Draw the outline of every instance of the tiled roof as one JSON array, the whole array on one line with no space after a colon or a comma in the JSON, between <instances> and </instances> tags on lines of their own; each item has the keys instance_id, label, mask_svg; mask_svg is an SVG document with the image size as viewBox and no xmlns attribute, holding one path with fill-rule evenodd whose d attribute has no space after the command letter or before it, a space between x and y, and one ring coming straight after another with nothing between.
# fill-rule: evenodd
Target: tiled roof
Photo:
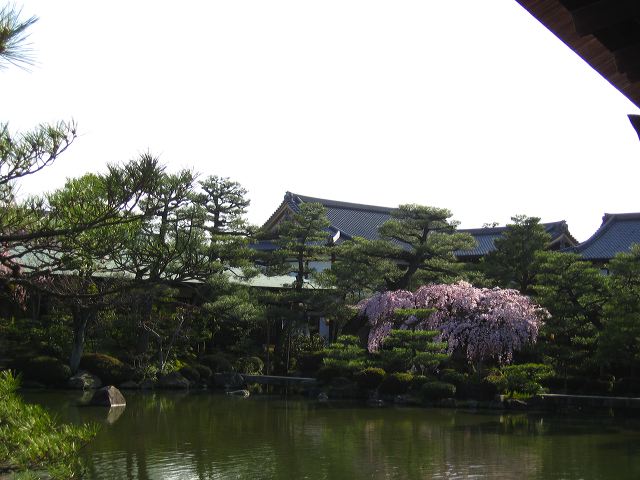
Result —
<instances>
[{"instance_id":1,"label":"tiled roof","mask_svg":"<svg viewBox=\"0 0 640 480\"><path fill-rule=\"evenodd\" d=\"M384 222L390 219L393 208L344 202L301 195L287 191L283 202L278 209L265 224L265 226L274 221L283 208L288 207L294 211L298 211L300 203L321 203L326 209L328 218L331 224L330 230L334 232L339 231L341 240L357 237L361 237L370 240L380 239L378 229ZM456 252L457 256L464 258L472 258L481 256L486 254L494 249L494 241L504 232L507 227L488 227L475 229L462 229L458 231L469 233L476 239L477 245L474 249ZM567 225L564 221L543 224L552 237L552 243L565 235L570 244L578 244L569 233Z\"/></svg>"},{"instance_id":2,"label":"tiled roof","mask_svg":"<svg viewBox=\"0 0 640 480\"><path fill-rule=\"evenodd\" d=\"M584 258L588 260L601 260L603 261L611 259L616 253L628 251L632 244L636 243L640 243L640 213L624 213L622 214L605 214L601 225L597 231L588 239L584 242L567 250L578 253Z\"/></svg>"},{"instance_id":3,"label":"tiled roof","mask_svg":"<svg viewBox=\"0 0 640 480\"><path fill-rule=\"evenodd\" d=\"M490 227L471 229L460 229L457 231L468 233L472 235L476 241L477 245L474 249L455 252L457 257L462 258L478 257L485 255L494 250L494 241L498 238L508 229L505 225L500 227ZM544 228L551 236L551 242L552 244L559 240L565 235L568 243L577 244L577 241L570 235L566 221L556 221L558 222L543 223Z\"/></svg>"}]
</instances>

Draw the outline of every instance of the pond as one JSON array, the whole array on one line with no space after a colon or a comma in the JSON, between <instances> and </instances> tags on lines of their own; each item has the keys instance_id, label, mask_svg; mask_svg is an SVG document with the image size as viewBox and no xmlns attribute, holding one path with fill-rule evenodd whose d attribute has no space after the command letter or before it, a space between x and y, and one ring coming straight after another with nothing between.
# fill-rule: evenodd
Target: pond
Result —
<instances>
[{"instance_id":1,"label":"pond","mask_svg":"<svg viewBox=\"0 0 640 480\"><path fill-rule=\"evenodd\" d=\"M124 411L107 413L106 409L77 407L78 394L70 392L27 392L24 399L42 404L64 421L98 421L104 425L96 439L83 452L91 479L332 479L557 479L640 479L640 420L606 416L482 412L406 407L374 408L355 403L319 403L311 400L256 396L244 399L209 393L125 393L128 403Z\"/></svg>"}]
</instances>

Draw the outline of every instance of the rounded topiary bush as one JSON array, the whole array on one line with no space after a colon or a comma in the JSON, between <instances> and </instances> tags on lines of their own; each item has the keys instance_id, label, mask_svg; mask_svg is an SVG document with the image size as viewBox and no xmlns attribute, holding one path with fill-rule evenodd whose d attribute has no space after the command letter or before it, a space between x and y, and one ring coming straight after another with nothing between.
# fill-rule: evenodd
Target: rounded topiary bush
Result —
<instances>
[{"instance_id":1,"label":"rounded topiary bush","mask_svg":"<svg viewBox=\"0 0 640 480\"><path fill-rule=\"evenodd\" d=\"M133 375L132 369L118 359L109 355L98 353L87 353L82 356L80 363L80 368L89 372L99 377L105 385L114 384L118 384L131 379Z\"/></svg>"},{"instance_id":2,"label":"rounded topiary bush","mask_svg":"<svg viewBox=\"0 0 640 480\"><path fill-rule=\"evenodd\" d=\"M236 360L235 364L236 370L240 373L252 375L258 375L263 373L264 368L264 364L262 360L258 357L254 356L249 356L245 357L241 357Z\"/></svg>"},{"instance_id":3,"label":"rounded topiary bush","mask_svg":"<svg viewBox=\"0 0 640 480\"><path fill-rule=\"evenodd\" d=\"M191 383L195 383L199 382L201 378L200 374L198 370L192 366L187 365L183 367L178 372L184 377Z\"/></svg>"},{"instance_id":4,"label":"rounded topiary bush","mask_svg":"<svg viewBox=\"0 0 640 480\"><path fill-rule=\"evenodd\" d=\"M231 363L226 357L221 354L212 354L201 357L200 362L205 365L211 369L213 373L218 373L233 372L234 369Z\"/></svg>"},{"instance_id":5,"label":"rounded topiary bush","mask_svg":"<svg viewBox=\"0 0 640 480\"><path fill-rule=\"evenodd\" d=\"M193 368L197 371L199 375L201 380L206 381L207 381L211 378L213 374L212 369L205 365L199 364L193 364L192 367Z\"/></svg>"},{"instance_id":6,"label":"rounded topiary bush","mask_svg":"<svg viewBox=\"0 0 640 480\"><path fill-rule=\"evenodd\" d=\"M455 396L456 388L454 384L438 381L433 382L428 382L423 384L420 391L421 397L423 401L431 401L440 400L446 398L451 398Z\"/></svg>"},{"instance_id":7,"label":"rounded topiary bush","mask_svg":"<svg viewBox=\"0 0 640 480\"><path fill-rule=\"evenodd\" d=\"M71 371L68 365L65 364L55 357L45 356L38 356L28 359L23 359L15 366L23 375L25 379L37 381L47 385L61 385L65 383L71 375Z\"/></svg>"},{"instance_id":8,"label":"rounded topiary bush","mask_svg":"<svg viewBox=\"0 0 640 480\"><path fill-rule=\"evenodd\" d=\"M363 369L355 374L354 378L359 388L363 390L374 390L378 388L383 381L386 375L385 369L380 368L371 367Z\"/></svg>"},{"instance_id":9,"label":"rounded topiary bush","mask_svg":"<svg viewBox=\"0 0 640 480\"><path fill-rule=\"evenodd\" d=\"M412 383L414 376L410 373L392 373L394 374L387 375L379 387L379 391L383 394L390 395L398 395L407 393Z\"/></svg>"}]
</instances>

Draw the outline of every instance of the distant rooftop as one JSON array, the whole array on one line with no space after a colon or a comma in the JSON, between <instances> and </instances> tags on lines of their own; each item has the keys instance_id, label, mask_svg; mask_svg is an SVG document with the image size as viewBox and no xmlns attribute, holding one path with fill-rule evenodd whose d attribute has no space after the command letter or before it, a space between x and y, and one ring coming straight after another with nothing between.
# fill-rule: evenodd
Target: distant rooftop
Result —
<instances>
[{"instance_id":1,"label":"distant rooftop","mask_svg":"<svg viewBox=\"0 0 640 480\"><path fill-rule=\"evenodd\" d=\"M604 261L610 260L616 253L629 251L632 244L636 243L640 243L640 213L622 213L614 214L606 213L602 219L602 224L594 234L584 242L568 250L578 253L587 260Z\"/></svg>"},{"instance_id":2,"label":"distant rooftop","mask_svg":"<svg viewBox=\"0 0 640 480\"><path fill-rule=\"evenodd\" d=\"M339 232L340 240L351 239L355 237L360 237L370 240L375 240L380 238L378 230L381 225L391 218L391 213L395 208L345 202L302 195L290 192L286 192L283 202L263 226L267 230L271 229L287 216L288 211L298 212L300 203L320 203L326 208L328 219L331 225L328 229L334 233ZM474 249L455 252L458 257L468 259L478 258L488 253L494 249L494 241L504 232L507 226L470 229L462 229L458 231L469 233L476 239L477 245ZM579 243L569 234L567 223L562 221L543 224L552 237L552 246L559 248L575 245ZM268 245L262 241L258 249L267 249Z\"/></svg>"}]
</instances>

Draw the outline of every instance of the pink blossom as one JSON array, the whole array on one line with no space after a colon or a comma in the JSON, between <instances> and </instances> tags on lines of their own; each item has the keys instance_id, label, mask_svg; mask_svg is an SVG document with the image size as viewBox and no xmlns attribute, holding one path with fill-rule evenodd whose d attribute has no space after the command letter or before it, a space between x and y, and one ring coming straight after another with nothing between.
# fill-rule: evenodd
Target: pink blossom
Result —
<instances>
[{"instance_id":1,"label":"pink blossom","mask_svg":"<svg viewBox=\"0 0 640 480\"><path fill-rule=\"evenodd\" d=\"M512 360L514 351L522 349L525 345L535 343L540 328L548 313L515 290L477 288L466 282L460 282L452 285L432 284L421 287L414 293L403 291L381 293L359 304L359 313L367 317L371 328L369 336L369 351L375 351L392 328L402 328L408 322L412 322L414 328L440 331L440 336L435 340L447 343L449 353L459 350L463 350L469 362L476 362L487 359L495 359L501 363L508 363ZM426 319L420 319L416 324L415 319L398 320L393 317L396 308L434 308L435 312Z\"/></svg>"}]
</instances>

